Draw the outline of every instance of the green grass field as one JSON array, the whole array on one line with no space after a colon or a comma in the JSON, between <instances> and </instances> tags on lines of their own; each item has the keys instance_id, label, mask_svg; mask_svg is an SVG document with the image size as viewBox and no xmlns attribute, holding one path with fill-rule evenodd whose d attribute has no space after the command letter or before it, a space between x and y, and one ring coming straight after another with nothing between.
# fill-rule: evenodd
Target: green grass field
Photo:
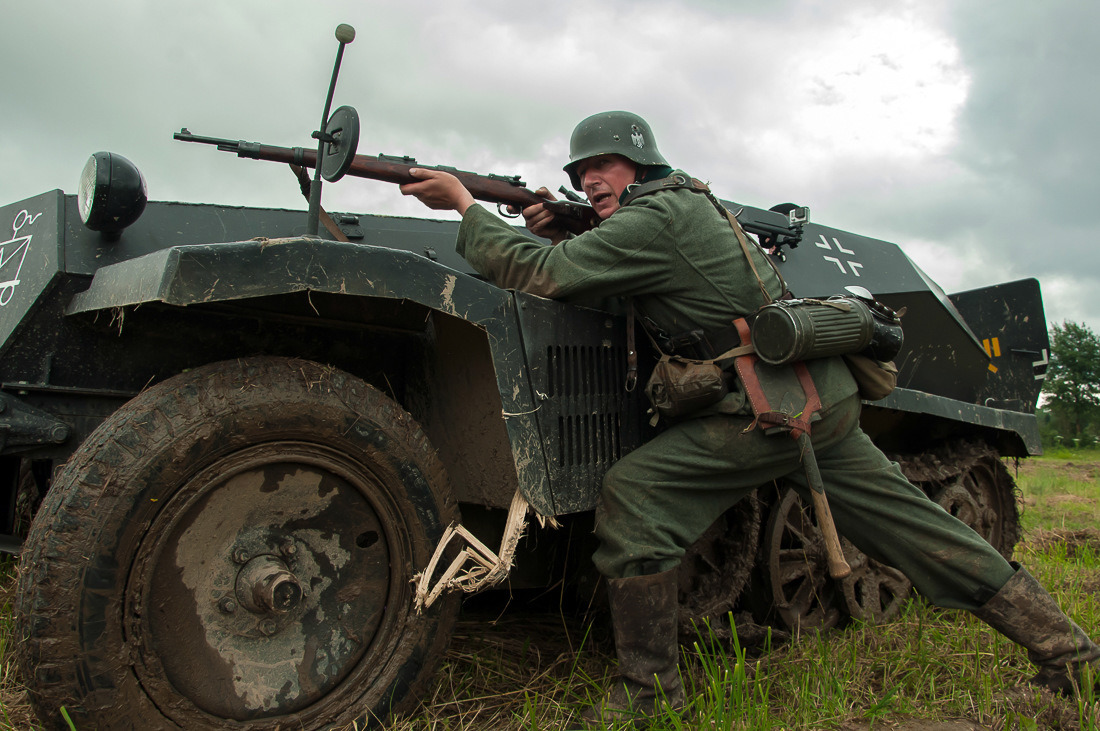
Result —
<instances>
[{"instance_id":1,"label":"green grass field","mask_svg":"<svg viewBox=\"0 0 1100 731\"><path fill-rule=\"evenodd\" d=\"M917 598L895 621L879 626L852 625L823 635L809 634L754 655L711 643L704 632L694 647L684 647L682 669L692 702L687 715L662 718L651 728L684 729L927 729L1100 729L1100 705L1091 698L1065 699L1036 691L1025 684L1033 671L1023 652L966 613L934 609ZM437 684L415 717L398 721L391 728L407 731L455 729L578 729L577 711L600 693L612 670L613 656L606 638L572 619L550 612L485 611L466 611ZM1024 533L1015 555L1048 589L1073 618L1096 636L1100 625L1100 452L1058 452L1020 463L1018 472ZM0 625L0 729L36 729L8 651L11 643L10 610L15 571L10 561L3 566L3 613Z\"/></svg>"}]
</instances>

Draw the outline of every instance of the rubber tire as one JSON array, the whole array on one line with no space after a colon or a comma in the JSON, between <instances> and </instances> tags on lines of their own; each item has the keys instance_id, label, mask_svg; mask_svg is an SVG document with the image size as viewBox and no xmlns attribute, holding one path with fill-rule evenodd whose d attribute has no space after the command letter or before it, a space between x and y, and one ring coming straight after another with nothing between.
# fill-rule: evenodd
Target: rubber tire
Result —
<instances>
[{"instance_id":1,"label":"rubber tire","mask_svg":"<svg viewBox=\"0 0 1100 731\"><path fill-rule=\"evenodd\" d=\"M62 706L78 728L230 728L257 731L280 728L313 729L357 723L363 729L411 706L429 683L449 643L460 601L453 593L419 615L412 610L411 576L426 565L447 524L458 521L458 511L443 467L422 430L400 406L368 384L344 372L305 361L262 357L213 364L176 376L147 390L115 412L82 444L60 472L32 526L22 554L15 615L18 661L35 710L47 727L68 728L59 711ZM147 690L149 670L139 673L129 610L128 584L138 550L158 512L189 479L228 454L274 439L291 439L334 449L388 477L381 479L398 520L386 527L407 558L384 613L399 613L382 645L385 656L366 651L343 683L302 710L255 720L235 721L207 714L181 695L166 702L163 688L155 699ZM362 671L367 655L374 667Z\"/></svg>"}]
</instances>

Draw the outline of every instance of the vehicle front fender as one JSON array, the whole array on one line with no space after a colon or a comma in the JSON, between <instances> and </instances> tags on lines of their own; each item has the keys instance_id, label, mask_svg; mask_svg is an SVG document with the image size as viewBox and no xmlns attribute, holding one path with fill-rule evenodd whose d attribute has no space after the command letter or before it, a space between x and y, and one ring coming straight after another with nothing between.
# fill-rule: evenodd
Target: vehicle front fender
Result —
<instances>
[{"instance_id":1,"label":"vehicle front fender","mask_svg":"<svg viewBox=\"0 0 1100 731\"><path fill-rule=\"evenodd\" d=\"M593 507L601 478L616 454L633 446L633 437L622 443L618 413L623 400L618 397L592 404L587 394L596 387L584 384L598 376L572 372L592 353L618 361L624 352L622 328L607 314L502 289L414 253L370 245L330 242L312 238L287 238L220 244L175 246L98 269L87 290L72 297L65 315L117 310L154 302L182 308L257 299L300 292L394 301L397 306L411 305L474 325L484 333L496 382L501 417L512 453L519 489L541 515L555 515ZM605 369L601 377L609 389L619 379ZM445 439L462 439L450 433Z\"/></svg>"}]
</instances>

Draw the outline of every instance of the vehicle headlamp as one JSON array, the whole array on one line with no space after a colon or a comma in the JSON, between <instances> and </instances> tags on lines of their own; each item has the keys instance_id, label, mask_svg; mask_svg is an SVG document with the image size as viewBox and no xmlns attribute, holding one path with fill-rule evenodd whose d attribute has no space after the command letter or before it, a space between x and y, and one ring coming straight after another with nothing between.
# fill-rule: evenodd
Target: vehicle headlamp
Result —
<instances>
[{"instance_id":1,"label":"vehicle headlamp","mask_svg":"<svg viewBox=\"0 0 1100 731\"><path fill-rule=\"evenodd\" d=\"M79 214L85 226L94 231L99 231L107 238L117 238L121 231L133 223L141 216L147 202L147 189L144 177L133 163L119 154L102 151L95 153L90 157L81 174L77 195Z\"/></svg>"}]
</instances>

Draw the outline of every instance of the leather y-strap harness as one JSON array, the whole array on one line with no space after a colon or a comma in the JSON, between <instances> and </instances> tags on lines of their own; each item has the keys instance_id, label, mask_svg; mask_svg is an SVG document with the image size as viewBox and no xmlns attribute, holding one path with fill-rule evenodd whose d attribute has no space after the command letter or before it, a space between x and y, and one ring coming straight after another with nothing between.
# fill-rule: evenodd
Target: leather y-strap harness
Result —
<instances>
[{"instance_id":1,"label":"leather y-strap harness","mask_svg":"<svg viewBox=\"0 0 1100 731\"><path fill-rule=\"evenodd\" d=\"M802 409L797 415L775 410L768 401L756 371L759 359L751 345L751 332L746 318L740 317L733 321L741 346L725 355L734 357L734 365L755 417L747 432L758 425L767 430L787 431L798 443L807 481L824 539L830 575L836 580L850 575L851 569L845 559L825 494L823 482L809 436L812 416L823 407L806 363L797 361L792 366L806 399ZM665 189L685 187L704 193L716 208L727 217L758 283L766 305L773 301L755 265L747 239L736 217L721 204L704 183L677 173L668 178L637 186L629 191L621 205L625 205L639 196ZM628 328L629 350L633 352L634 305L631 298ZM786 288L781 276L770 259L766 259L778 278L785 294ZM636 379L636 355L633 364Z\"/></svg>"},{"instance_id":2,"label":"leather y-strap harness","mask_svg":"<svg viewBox=\"0 0 1100 731\"><path fill-rule=\"evenodd\" d=\"M772 409L757 375L755 366L759 359L754 351L734 358L734 366L743 386L755 417L751 428L759 426L765 429L780 428L789 431L792 438L796 439L810 432L810 421L813 415L822 408L820 398L805 362L797 362L791 365L806 396L806 402L802 410L797 414L790 414ZM750 332L746 318L739 318L733 322L744 342L750 342Z\"/></svg>"},{"instance_id":3,"label":"leather y-strap harness","mask_svg":"<svg viewBox=\"0 0 1100 731\"><path fill-rule=\"evenodd\" d=\"M804 363L797 363L793 367L806 397L805 407L798 415L772 410L755 370L758 357L752 349L750 331L746 318L738 318L729 326L707 336L717 351L724 354L718 360L725 360L736 353L733 363L756 417L752 426L789 429L795 439L810 431L810 421L814 413L821 409L821 402L813 381ZM737 238L749 266L757 282L765 304L770 304L773 300L757 269L747 238L736 217L715 197L706 183L675 172L672 176L646 183L629 186L620 204L624 206L642 196L664 190L686 188L706 195L716 209L726 217ZM627 391L633 390L637 380L637 359L635 335L635 306L632 297L628 307L627 340L628 369L627 374ZM782 292L787 293L785 282L775 266L768 260L780 283Z\"/></svg>"}]
</instances>

